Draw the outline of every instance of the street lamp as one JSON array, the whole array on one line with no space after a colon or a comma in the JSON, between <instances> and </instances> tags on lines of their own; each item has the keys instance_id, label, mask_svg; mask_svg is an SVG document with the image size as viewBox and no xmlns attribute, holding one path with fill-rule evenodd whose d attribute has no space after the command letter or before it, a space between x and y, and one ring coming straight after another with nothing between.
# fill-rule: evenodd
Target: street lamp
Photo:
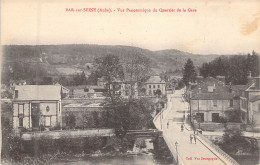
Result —
<instances>
[{"instance_id":1,"label":"street lamp","mask_svg":"<svg viewBox=\"0 0 260 165\"><path fill-rule=\"evenodd\" d=\"M178 152L177 145L178 147L178 142L176 140L175 145L176 149L176 153L177 161L176 159L177 163L178 164L179 164L178 161Z\"/></svg>"}]
</instances>

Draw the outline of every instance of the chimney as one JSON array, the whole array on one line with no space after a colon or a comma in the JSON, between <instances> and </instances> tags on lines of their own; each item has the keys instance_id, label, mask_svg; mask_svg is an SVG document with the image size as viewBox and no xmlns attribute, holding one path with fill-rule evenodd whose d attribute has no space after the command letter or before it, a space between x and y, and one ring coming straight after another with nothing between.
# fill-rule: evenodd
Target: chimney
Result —
<instances>
[{"instance_id":1,"label":"chimney","mask_svg":"<svg viewBox=\"0 0 260 165\"><path fill-rule=\"evenodd\" d=\"M229 86L229 93L232 93L232 83L230 81Z\"/></svg>"},{"instance_id":2,"label":"chimney","mask_svg":"<svg viewBox=\"0 0 260 165\"><path fill-rule=\"evenodd\" d=\"M225 83L225 76L216 76L216 79Z\"/></svg>"},{"instance_id":3,"label":"chimney","mask_svg":"<svg viewBox=\"0 0 260 165\"><path fill-rule=\"evenodd\" d=\"M252 73L253 72L249 71L249 74L247 78L248 80L248 82L252 80Z\"/></svg>"},{"instance_id":4,"label":"chimney","mask_svg":"<svg viewBox=\"0 0 260 165\"><path fill-rule=\"evenodd\" d=\"M201 87L199 83L198 93L201 93Z\"/></svg>"}]
</instances>

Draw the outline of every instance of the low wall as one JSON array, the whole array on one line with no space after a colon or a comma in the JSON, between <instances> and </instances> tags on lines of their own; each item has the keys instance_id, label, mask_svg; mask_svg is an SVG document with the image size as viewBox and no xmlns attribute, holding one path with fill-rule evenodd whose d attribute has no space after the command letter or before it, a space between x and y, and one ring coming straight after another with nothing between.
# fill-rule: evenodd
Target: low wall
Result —
<instances>
[{"instance_id":1,"label":"low wall","mask_svg":"<svg viewBox=\"0 0 260 165\"><path fill-rule=\"evenodd\" d=\"M86 130L72 130L54 131L36 132L21 133L21 139L26 141L28 140L44 138L51 139L57 139L68 138L72 138L91 137L95 137L100 136L98 137L114 136L115 134L113 129L90 129Z\"/></svg>"},{"instance_id":2,"label":"low wall","mask_svg":"<svg viewBox=\"0 0 260 165\"><path fill-rule=\"evenodd\" d=\"M231 165L239 165L234 159L222 150L217 146L214 144L208 139L201 134L197 134L199 135L197 137L200 142L215 154L226 164Z\"/></svg>"}]
</instances>

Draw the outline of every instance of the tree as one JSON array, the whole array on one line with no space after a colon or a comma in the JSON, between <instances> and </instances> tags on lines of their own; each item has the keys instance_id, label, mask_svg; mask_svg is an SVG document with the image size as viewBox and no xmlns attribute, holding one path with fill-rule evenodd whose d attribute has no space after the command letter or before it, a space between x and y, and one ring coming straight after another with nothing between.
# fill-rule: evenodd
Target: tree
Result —
<instances>
[{"instance_id":1,"label":"tree","mask_svg":"<svg viewBox=\"0 0 260 165\"><path fill-rule=\"evenodd\" d=\"M124 59L124 66L125 79L126 77L127 81L130 81L130 98L131 100L134 93L134 86L136 82L138 83L143 82L146 80L151 72L150 61L148 58L143 55L139 53L136 52Z\"/></svg>"},{"instance_id":2,"label":"tree","mask_svg":"<svg viewBox=\"0 0 260 165\"><path fill-rule=\"evenodd\" d=\"M256 53L253 49L252 54L251 56L250 53L248 54L247 59L247 66L248 72L250 71L253 77L258 76L259 74L260 67L259 60L257 53Z\"/></svg>"},{"instance_id":3,"label":"tree","mask_svg":"<svg viewBox=\"0 0 260 165\"><path fill-rule=\"evenodd\" d=\"M69 84L69 82L66 78L66 77L61 76L58 81L58 83L64 86L70 85Z\"/></svg>"},{"instance_id":4,"label":"tree","mask_svg":"<svg viewBox=\"0 0 260 165\"><path fill-rule=\"evenodd\" d=\"M189 86L190 81L191 82L195 82L196 77L196 73L195 68L191 59L188 59L184 67L183 74L183 81L186 86Z\"/></svg>"},{"instance_id":5,"label":"tree","mask_svg":"<svg viewBox=\"0 0 260 165\"><path fill-rule=\"evenodd\" d=\"M86 77L84 72L83 70L80 76L80 84L82 85L86 84Z\"/></svg>"},{"instance_id":6,"label":"tree","mask_svg":"<svg viewBox=\"0 0 260 165\"><path fill-rule=\"evenodd\" d=\"M160 89L157 89L154 94L160 96L162 95L162 93Z\"/></svg>"},{"instance_id":7,"label":"tree","mask_svg":"<svg viewBox=\"0 0 260 165\"><path fill-rule=\"evenodd\" d=\"M119 57L114 55L108 55L95 59L95 61L98 66L97 71L96 69L96 74L99 78L102 77L103 77L105 82L108 89L108 97L110 98L112 105L115 105L116 103L117 96L113 94L113 90L112 86L113 82L118 81L123 81L124 77L124 74L122 65L120 64Z\"/></svg>"},{"instance_id":8,"label":"tree","mask_svg":"<svg viewBox=\"0 0 260 165\"><path fill-rule=\"evenodd\" d=\"M223 62L221 58L218 58L215 65L216 65L216 73L215 74L219 76L224 76L225 74L225 67Z\"/></svg>"},{"instance_id":9,"label":"tree","mask_svg":"<svg viewBox=\"0 0 260 165\"><path fill-rule=\"evenodd\" d=\"M52 77L43 77L42 82L41 80L41 85L49 85L53 84L53 82Z\"/></svg>"},{"instance_id":10,"label":"tree","mask_svg":"<svg viewBox=\"0 0 260 165\"><path fill-rule=\"evenodd\" d=\"M70 126L68 127L71 128L75 127L76 123L76 118L74 114L70 112L70 113L67 114L65 118L65 119L66 126Z\"/></svg>"},{"instance_id":11,"label":"tree","mask_svg":"<svg viewBox=\"0 0 260 165\"><path fill-rule=\"evenodd\" d=\"M73 85L77 86L81 84L81 77L78 73L74 76L73 81Z\"/></svg>"},{"instance_id":12,"label":"tree","mask_svg":"<svg viewBox=\"0 0 260 165\"><path fill-rule=\"evenodd\" d=\"M138 82L143 81L148 77L151 72L150 61L148 58L141 54L136 52L132 54L131 55L124 59L124 63L125 77L126 77L132 81Z\"/></svg>"}]
</instances>

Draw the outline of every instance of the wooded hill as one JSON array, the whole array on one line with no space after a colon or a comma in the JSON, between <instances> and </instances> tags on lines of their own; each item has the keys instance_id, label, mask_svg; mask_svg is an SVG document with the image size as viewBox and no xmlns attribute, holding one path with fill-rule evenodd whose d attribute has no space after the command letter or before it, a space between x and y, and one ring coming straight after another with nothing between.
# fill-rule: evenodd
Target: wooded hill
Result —
<instances>
[{"instance_id":1,"label":"wooded hill","mask_svg":"<svg viewBox=\"0 0 260 165\"><path fill-rule=\"evenodd\" d=\"M202 63L211 61L220 55L200 55L188 53L173 49L169 50L153 51L136 47L126 46L97 45L92 45L82 44L80 45L40 45L36 46L26 45L13 45L3 46L4 67L10 66L13 67L14 63L21 63L24 65L28 65L33 67L31 68L39 67L40 65L42 71L48 74L54 75L65 74L73 74L77 72L85 71L86 75L90 74L89 73L89 68L91 68L91 64L95 58L105 55L110 54L116 55L123 59L132 54L141 54L149 58L151 63L151 67L154 72L159 73L163 71L171 70L173 71L177 70L176 74L181 74L181 70L183 67L187 59L189 58L193 61L195 66L197 67L202 65Z\"/></svg>"}]
</instances>

